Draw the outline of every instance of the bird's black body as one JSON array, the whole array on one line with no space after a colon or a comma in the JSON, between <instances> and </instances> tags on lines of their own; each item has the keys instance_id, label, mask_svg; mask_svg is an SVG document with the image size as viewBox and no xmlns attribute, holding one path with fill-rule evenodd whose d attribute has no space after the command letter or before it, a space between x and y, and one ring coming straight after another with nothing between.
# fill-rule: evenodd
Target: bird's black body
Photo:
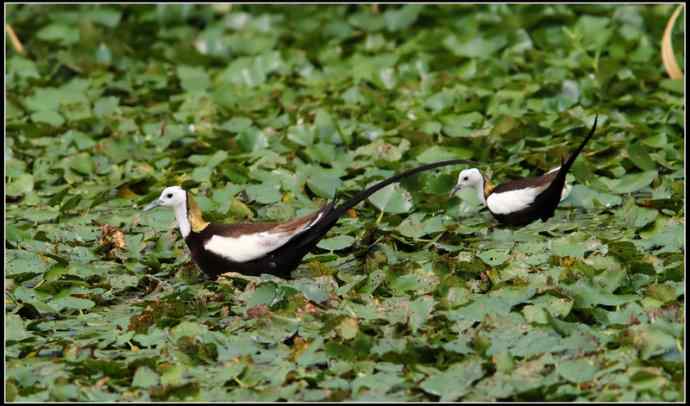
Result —
<instances>
[{"instance_id":1,"label":"bird's black body","mask_svg":"<svg viewBox=\"0 0 690 406\"><path fill-rule=\"evenodd\" d=\"M510 213L502 214L497 214L492 212L492 214L499 222L513 226L523 226L539 219L545 221L553 216L558 205L561 199L561 194L564 187L567 173L577 157L595 132L598 117L595 117L594 123L589 133L580 145L570 156L566 162L562 164L559 170L538 177L521 179L508 182L498 186L491 191L491 193L499 193L527 187L548 184L548 187L538 194L532 204L521 210Z\"/></svg>"},{"instance_id":2,"label":"bird's black body","mask_svg":"<svg viewBox=\"0 0 690 406\"><path fill-rule=\"evenodd\" d=\"M204 244L214 235L222 235L227 232L227 227L234 226L227 224L211 224L205 229L198 233L192 232L184 239L191 252L192 259L203 272L212 279L226 272L236 272L244 275L255 276L262 274L271 274L283 277L289 277L291 271L299 265L302 259L318 242L335 223L334 221L330 226L321 225L320 229L315 228L297 235L286 244L259 258L245 262L236 262L205 249ZM333 211L333 203L329 203L316 213L323 212L327 214ZM323 232L318 231L325 228Z\"/></svg>"},{"instance_id":3,"label":"bird's black body","mask_svg":"<svg viewBox=\"0 0 690 406\"><path fill-rule=\"evenodd\" d=\"M467 160L448 160L421 166L386 179L358 193L340 205L336 207L335 202L330 202L314 213L282 224L270 223L246 224L210 224L199 232L192 231L185 239L194 261L204 273L213 279L226 272L233 272L254 276L262 274L271 274L285 278L290 277L290 272L299 265L303 257L313 249L346 211L384 187L405 178L421 172L449 165L472 162ZM235 237L250 233L256 233L272 230L277 226L287 230L313 222L305 231L296 234L287 243L260 257L246 262L236 262L206 249L204 244L215 235L230 236Z\"/></svg>"}]
</instances>

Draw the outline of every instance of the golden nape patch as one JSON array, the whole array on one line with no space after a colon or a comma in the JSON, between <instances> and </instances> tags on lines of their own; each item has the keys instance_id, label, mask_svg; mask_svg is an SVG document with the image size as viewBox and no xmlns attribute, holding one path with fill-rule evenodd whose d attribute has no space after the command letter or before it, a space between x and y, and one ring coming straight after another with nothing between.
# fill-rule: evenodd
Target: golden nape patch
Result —
<instances>
[{"instance_id":1,"label":"golden nape patch","mask_svg":"<svg viewBox=\"0 0 690 406\"><path fill-rule=\"evenodd\" d=\"M187 201L188 207L187 214L189 222L193 231L197 233L205 229L208 225L210 224L203 219L202 213L199 207L190 194L187 191Z\"/></svg>"},{"instance_id":2,"label":"golden nape patch","mask_svg":"<svg viewBox=\"0 0 690 406\"><path fill-rule=\"evenodd\" d=\"M493 191L495 187L491 182L490 180L485 177L484 178L484 195L486 199Z\"/></svg>"}]
</instances>

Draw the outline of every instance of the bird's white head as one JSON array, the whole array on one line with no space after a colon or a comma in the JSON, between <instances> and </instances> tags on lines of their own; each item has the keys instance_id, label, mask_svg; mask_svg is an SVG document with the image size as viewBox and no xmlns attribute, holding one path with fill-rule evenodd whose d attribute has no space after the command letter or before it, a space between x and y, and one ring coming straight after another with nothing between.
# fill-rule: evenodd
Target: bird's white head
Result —
<instances>
[{"instance_id":1,"label":"bird's white head","mask_svg":"<svg viewBox=\"0 0 690 406\"><path fill-rule=\"evenodd\" d=\"M159 198L153 201L143 208L144 211L150 210L156 207L162 206L173 207L182 236L186 238L191 231L200 232L210 224L204 220L200 209L192 197L183 189L179 186L171 186L164 189Z\"/></svg>"},{"instance_id":2,"label":"bird's white head","mask_svg":"<svg viewBox=\"0 0 690 406\"><path fill-rule=\"evenodd\" d=\"M467 188L473 188L481 190L483 186L484 179L480 171L476 168L472 168L470 169L466 169L460 172L458 176L457 185L451 190L451 196L458 192Z\"/></svg>"},{"instance_id":3,"label":"bird's white head","mask_svg":"<svg viewBox=\"0 0 690 406\"><path fill-rule=\"evenodd\" d=\"M185 207L187 199L186 191L179 186L172 186L170 187L166 187L162 192L159 198L153 201L147 205L143 210L146 211L154 208L160 206L175 207Z\"/></svg>"}]
</instances>

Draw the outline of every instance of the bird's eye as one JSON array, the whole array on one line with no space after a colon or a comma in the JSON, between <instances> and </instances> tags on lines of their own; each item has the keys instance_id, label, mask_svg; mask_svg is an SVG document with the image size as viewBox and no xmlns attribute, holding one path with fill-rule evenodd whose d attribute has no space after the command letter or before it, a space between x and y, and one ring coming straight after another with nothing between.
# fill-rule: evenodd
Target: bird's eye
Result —
<instances>
[{"instance_id":1,"label":"bird's eye","mask_svg":"<svg viewBox=\"0 0 690 406\"><path fill-rule=\"evenodd\" d=\"M172 198L173 196L173 194L172 193L168 193L166 197L168 198Z\"/></svg>"},{"instance_id":2,"label":"bird's eye","mask_svg":"<svg viewBox=\"0 0 690 406\"><path fill-rule=\"evenodd\" d=\"M462 180L467 181L468 180L468 176L466 176L462 178L464 179Z\"/></svg>"}]
</instances>

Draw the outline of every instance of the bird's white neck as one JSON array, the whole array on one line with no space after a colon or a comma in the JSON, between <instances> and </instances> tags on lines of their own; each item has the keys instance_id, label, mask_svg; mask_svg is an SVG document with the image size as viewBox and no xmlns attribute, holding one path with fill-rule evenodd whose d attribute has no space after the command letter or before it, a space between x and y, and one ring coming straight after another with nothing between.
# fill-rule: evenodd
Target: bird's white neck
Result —
<instances>
[{"instance_id":1,"label":"bird's white neck","mask_svg":"<svg viewBox=\"0 0 690 406\"><path fill-rule=\"evenodd\" d=\"M188 236L191 230L191 225L187 215L187 211L186 202L182 202L184 203L178 205L174 207L175 216L181 233L184 238Z\"/></svg>"},{"instance_id":2,"label":"bird's white neck","mask_svg":"<svg viewBox=\"0 0 690 406\"><path fill-rule=\"evenodd\" d=\"M485 207L487 205L485 197L485 181L483 176L482 174L481 179L479 185L476 187L477 197Z\"/></svg>"}]
</instances>

